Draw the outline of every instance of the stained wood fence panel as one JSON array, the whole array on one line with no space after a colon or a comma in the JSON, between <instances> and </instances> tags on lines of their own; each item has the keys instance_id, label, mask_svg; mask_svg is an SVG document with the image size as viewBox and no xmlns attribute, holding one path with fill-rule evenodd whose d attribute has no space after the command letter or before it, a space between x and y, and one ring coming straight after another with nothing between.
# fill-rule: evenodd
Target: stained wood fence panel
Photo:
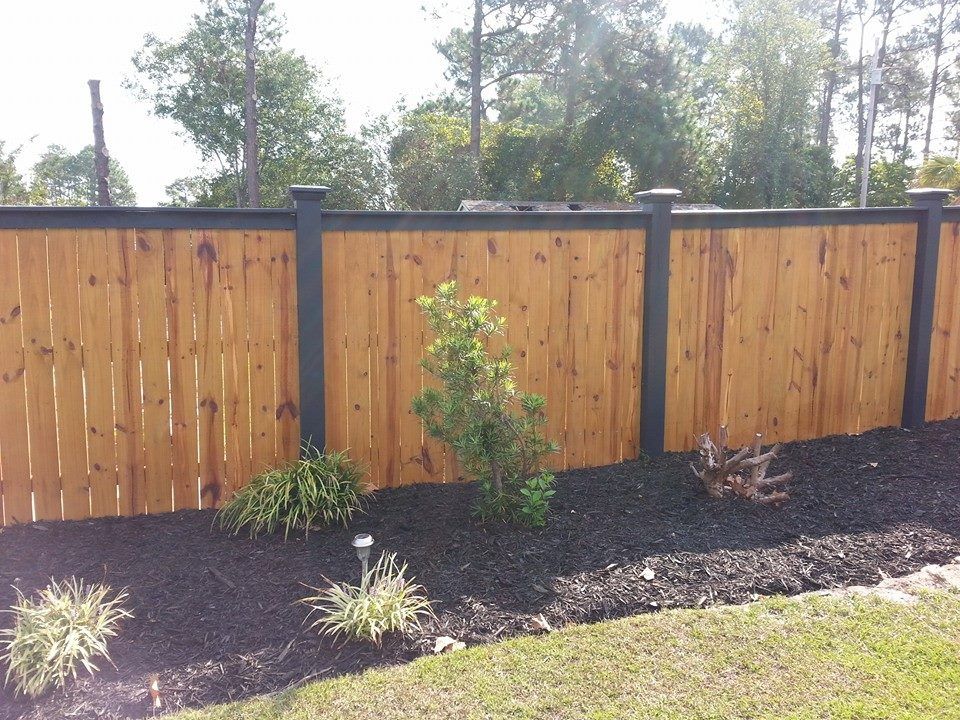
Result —
<instances>
[{"instance_id":1,"label":"stained wood fence panel","mask_svg":"<svg viewBox=\"0 0 960 720\"><path fill-rule=\"evenodd\" d=\"M915 224L857 225L674 230L671 238L666 449L681 450L693 448L693 433L715 432L720 424L729 425L732 443L747 443L759 431L771 442L861 432L875 427L899 424L905 373L916 235Z\"/></svg>"},{"instance_id":2,"label":"stained wood fence panel","mask_svg":"<svg viewBox=\"0 0 960 720\"><path fill-rule=\"evenodd\" d=\"M378 487L463 479L455 457L441 444L424 435L420 420L411 412L411 399L431 380L418 365L433 335L415 301L420 295L432 293L441 281L458 279L464 297L472 293L493 298L507 322L506 334L491 341L492 349L511 346L519 387L547 397L547 432L563 446L563 452L550 460L556 468L612 463L637 455L640 343L644 232L640 230L566 231L498 231L325 232L323 275L325 323L325 373L327 446L350 449L351 455L369 466L371 482Z\"/></svg>"},{"instance_id":3,"label":"stained wood fence panel","mask_svg":"<svg viewBox=\"0 0 960 720\"><path fill-rule=\"evenodd\" d=\"M69 228L0 230L0 509L3 524L217 506L261 470L296 457L300 442L299 313L321 311L297 306L295 233L290 230ZM602 465L638 456L645 231L636 229L576 230L324 231L322 275L327 448L345 449L367 466L373 487L460 481L464 475L452 451L425 435L410 400L434 380L418 365L433 335L415 301L445 280L458 279L463 293L494 298L507 322L506 334L492 341L492 349L511 346L519 387L547 396L547 432L564 450L549 461L557 469ZM734 442L747 442L759 430L771 441L809 438L899 424L903 401L917 227L912 223L674 229L671 235L667 350L666 449L691 449L694 434L728 424ZM929 372L927 419L960 416L960 222L943 224Z\"/></svg>"},{"instance_id":4,"label":"stained wood fence panel","mask_svg":"<svg viewBox=\"0 0 960 720\"><path fill-rule=\"evenodd\" d=\"M938 271L931 345L926 414L926 420L940 420L960 416L960 223L949 222L942 225L939 250Z\"/></svg>"},{"instance_id":5,"label":"stained wood fence panel","mask_svg":"<svg viewBox=\"0 0 960 720\"><path fill-rule=\"evenodd\" d=\"M251 473L295 456L299 445L299 403L294 234L288 231L97 229L0 230L0 492L3 523L152 512L217 505L249 480Z\"/></svg>"}]
</instances>

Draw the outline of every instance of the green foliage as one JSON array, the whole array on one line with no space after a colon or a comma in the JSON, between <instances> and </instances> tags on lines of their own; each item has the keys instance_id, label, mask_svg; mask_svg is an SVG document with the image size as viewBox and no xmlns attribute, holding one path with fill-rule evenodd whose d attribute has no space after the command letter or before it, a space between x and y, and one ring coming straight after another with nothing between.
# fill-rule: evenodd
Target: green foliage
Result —
<instances>
[{"instance_id":1,"label":"green foliage","mask_svg":"<svg viewBox=\"0 0 960 720\"><path fill-rule=\"evenodd\" d=\"M107 644L108 638L116 636L119 621L132 615L122 607L127 595L122 591L113 596L110 587L101 584L85 585L82 580L71 578L62 582L53 582L39 592L39 600L30 599L17 590L18 600L10 611L15 619L13 628L0 631L2 652L0 658L8 663L6 683L13 681L17 693L30 697L38 697L51 689L64 687L69 677L75 679L81 667L92 675L99 670L95 660L101 657L110 660Z\"/></svg>"},{"instance_id":2,"label":"green foliage","mask_svg":"<svg viewBox=\"0 0 960 720\"><path fill-rule=\"evenodd\" d=\"M442 388L425 388L413 401L413 408L430 435L452 446L466 473L479 481L481 496L477 511L482 519L530 520L531 516L520 511L525 499L521 492L530 478L540 475L544 456L559 449L557 445L543 437L540 430L545 423L545 398L520 391L513 380L509 347L493 355L489 350L490 338L503 332L505 320L495 315L496 302L480 297L471 297L465 302L459 301L457 282L439 284L435 297L424 296L417 299L436 338L427 348L428 358L422 361L423 367L440 381ZM539 501L550 499L541 495Z\"/></svg>"},{"instance_id":3,"label":"green foliage","mask_svg":"<svg viewBox=\"0 0 960 720\"><path fill-rule=\"evenodd\" d=\"M138 75L127 83L141 98L151 104L156 115L174 120L212 168L205 173L176 181L170 189L170 202L175 205L238 206L247 205L244 156L244 120L243 111L245 0L207 0L183 36L169 41L146 35L143 49L132 59ZM285 32L283 19L268 2L261 12L258 23L257 56L258 139L262 205L278 207L290 205L288 190L292 184L326 184L334 188L328 207L382 209L385 201L384 173L363 141L346 130L342 100L326 87L317 69L302 56L280 46Z\"/></svg>"},{"instance_id":4,"label":"green foliage","mask_svg":"<svg viewBox=\"0 0 960 720\"><path fill-rule=\"evenodd\" d=\"M544 471L538 475L528 478L520 489L521 503L519 509L528 524L534 527L543 527L546 523L546 517L549 507L549 501L555 494L553 487L555 478L552 473Z\"/></svg>"},{"instance_id":5,"label":"green foliage","mask_svg":"<svg viewBox=\"0 0 960 720\"><path fill-rule=\"evenodd\" d=\"M479 169L476 160L469 153L469 124L466 119L428 108L423 110L414 110L403 114L389 142L389 154L395 202L398 209L421 210L456 210L462 199L473 197L477 186Z\"/></svg>"},{"instance_id":6,"label":"green foliage","mask_svg":"<svg viewBox=\"0 0 960 720\"><path fill-rule=\"evenodd\" d=\"M311 608L311 614L316 612L321 615L309 627L319 629L322 635L367 640L379 646L384 635L395 632L408 635L420 629L422 618L433 617L432 609L423 587L406 578L407 564L398 567L395 554L383 553L377 563L362 578L359 586L335 583L325 590L313 588L318 594L301 599L301 603Z\"/></svg>"},{"instance_id":7,"label":"green foliage","mask_svg":"<svg viewBox=\"0 0 960 720\"><path fill-rule=\"evenodd\" d=\"M709 67L716 88L709 108L715 124L713 131L714 152L721 171L714 197L722 207L786 207L804 204L809 199L801 189L812 182L804 175L811 170L822 177L817 164L807 165L805 153L810 144L818 79L828 60L816 24L808 18L799 0L744 0L738 7L738 13L731 25L729 41L716 44Z\"/></svg>"},{"instance_id":8,"label":"green foliage","mask_svg":"<svg viewBox=\"0 0 960 720\"><path fill-rule=\"evenodd\" d=\"M906 192L912 180L913 170L906 163L876 158L871 162L867 202L870 207L904 206L908 204ZM861 177L856 170L855 157L851 156L846 159L837 172L832 200L834 204L841 206L859 206Z\"/></svg>"},{"instance_id":9,"label":"green foliage","mask_svg":"<svg viewBox=\"0 0 960 720\"><path fill-rule=\"evenodd\" d=\"M255 478L220 509L216 519L220 527L234 534L248 526L251 538L263 533L272 533L283 526L285 540L292 530L302 529L308 534L311 527L337 525L347 526L354 512L361 508L363 491L361 484L364 471L349 459L346 452L322 452L307 441L303 446L300 459L285 466L265 472Z\"/></svg>"},{"instance_id":10,"label":"green foliage","mask_svg":"<svg viewBox=\"0 0 960 720\"><path fill-rule=\"evenodd\" d=\"M944 188L952 190L955 196L960 192L960 159L947 156L938 155L929 157L920 167L917 176L919 187Z\"/></svg>"},{"instance_id":11,"label":"green foliage","mask_svg":"<svg viewBox=\"0 0 960 720\"><path fill-rule=\"evenodd\" d=\"M29 194L22 176L16 167L16 160L21 148L17 147L9 152L5 150L5 143L0 139L0 205L17 205L29 203Z\"/></svg>"},{"instance_id":12,"label":"green foliage","mask_svg":"<svg viewBox=\"0 0 960 720\"><path fill-rule=\"evenodd\" d=\"M93 145L88 145L73 155L60 145L50 145L31 169L30 203L37 205L76 206L97 206L97 184ZM119 206L136 206L136 196L127 174L117 161L111 158L109 162L109 184L112 204Z\"/></svg>"}]
</instances>

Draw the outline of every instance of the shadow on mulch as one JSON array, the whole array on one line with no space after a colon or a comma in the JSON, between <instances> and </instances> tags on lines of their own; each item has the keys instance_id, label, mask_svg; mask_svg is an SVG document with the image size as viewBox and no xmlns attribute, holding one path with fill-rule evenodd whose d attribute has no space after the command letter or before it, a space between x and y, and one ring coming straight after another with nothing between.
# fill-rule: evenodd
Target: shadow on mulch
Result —
<instances>
[{"instance_id":1,"label":"shadow on mulch","mask_svg":"<svg viewBox=\"0 0 960 720\"><path fill-rule=\"evenodd\" d=\"M158 673L166 710L226 701L286 688L305 679L322 678L408 660L431 650L433 637L446 633L474 645L532 631L531 618L541 612L554 627L676 607L748 602L759 595L790 594L848 584L873 584L884 575L901 575L960 556L960 421L946 421L912 432L894 429L788 444L774 469L793 469L792 501L779 508L710 499L700 492L687 465L691 454L669 454L646 466L634 463L561 473L548 527L542 530L477 525L470 514L474 488L462 485L412 487L378 492L368 511L348 530L318 531L303 539L227 537L211 529L212 511L195 511L145 517L20 526L0 531L0 607L14 601L13 584L30 591L49 580L73 574L128 589L134 615L111 646L116 666L35 703L20 702L0 690L0 718L137 718L151 716L147 676ZM377 550L396 550L435 602L438 618L420 639L389 641L381 651L354 643L336 647L303 628L305 610L293 603L305 594L302 583L357 579L358 565L349 540L361 530L374 534ZM651 582L640 577L645 567L655 571Z\"/></svg>"}]
</instances>

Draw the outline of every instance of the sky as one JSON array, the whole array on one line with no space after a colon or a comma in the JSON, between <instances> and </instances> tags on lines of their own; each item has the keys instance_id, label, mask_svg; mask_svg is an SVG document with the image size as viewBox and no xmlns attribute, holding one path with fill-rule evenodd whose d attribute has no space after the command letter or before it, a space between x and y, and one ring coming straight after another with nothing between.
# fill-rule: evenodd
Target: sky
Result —
<instances>
[{"instance_id":1,"label":"sky","mask_svg":"<svg viewBox=\"0 0 960 720\"><path fill-rule=\"evenodd\" d=\"M190 144L177 136L175 123L151 116L148 106L122 87L123 79L134 74L130 59L141 46L145 33L169 39L182 33L201 6L200 0L82 0L0 0L4 15L0 30L0 67L4 68L4 107L0 111L0 137L8 149L24 145L18 165L24 173L48 145L55 143L75 151L92 142L88 78L100 79L107 147L131 177L140 205L154 205L165 198L164 187L179 177L196 174L201 168L200 158ZM427 0L430 13L423 7L426 0L274 0L278 9L286 16L289 32L285 43L319 67L345 100L348 124L356 130L366 117L390 111L401 97L412 103L444 87L444 63L432 45L456 23L467 18L468 0ZM717 15L710 0L667 0L670 20L700 20Z\"/></svg>"}]
</instances>

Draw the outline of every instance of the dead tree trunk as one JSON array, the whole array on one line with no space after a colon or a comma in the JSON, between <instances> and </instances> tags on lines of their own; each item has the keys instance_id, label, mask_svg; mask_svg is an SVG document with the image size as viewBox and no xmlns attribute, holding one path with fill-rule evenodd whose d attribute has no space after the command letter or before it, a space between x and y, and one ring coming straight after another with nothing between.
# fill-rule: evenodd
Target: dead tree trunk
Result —
<instances>
[{"instance_id":1,"label":"dead tree trunk","mask_svg":"<svg viewBox=\"0 0 960 720\"><path fill-rule=\"evenodd\" d=\"M258 156L258 123L256 85L256 37L258 16L264 0L248 0L246 26L244 40L245 71L244 86L244 161L246 172L247 203L249 207L260 207L261 203Z\"/></svg>"},{"instance_id":2,"label":"dead tree trunk","mask_svg":"<svg viewBox=\"0 0 960 720\"><path fill-rule=\"evenodd\" d=\"M779 444L762 454L762 435L758 433L752 447L746 447L731 455L727 446L728 435L726 426L721 426L716 445L707 432L696 438L700 457L700 466L690 465L710 496L721 498L733 495L764 504L775 504L789 499L789 493L775 489L792 479L792 473L788 472L771 478L765 476L771 462L777 458L780 448Z\"/></svg>"},{"instance_id":3,"label":"dead tree trunk","mask_svg":"<svg viewBox=\"0 0 960 720\"><path fill-rule=\"evenodd\" d=\"M103 106L100 95L100 81L92 79L87 82L90 90L94 140L94 161L97 191L97 205L102 206L112 206L109 188L109 154L105 144L103 121Z\"/></svg>"}]
</instances>

